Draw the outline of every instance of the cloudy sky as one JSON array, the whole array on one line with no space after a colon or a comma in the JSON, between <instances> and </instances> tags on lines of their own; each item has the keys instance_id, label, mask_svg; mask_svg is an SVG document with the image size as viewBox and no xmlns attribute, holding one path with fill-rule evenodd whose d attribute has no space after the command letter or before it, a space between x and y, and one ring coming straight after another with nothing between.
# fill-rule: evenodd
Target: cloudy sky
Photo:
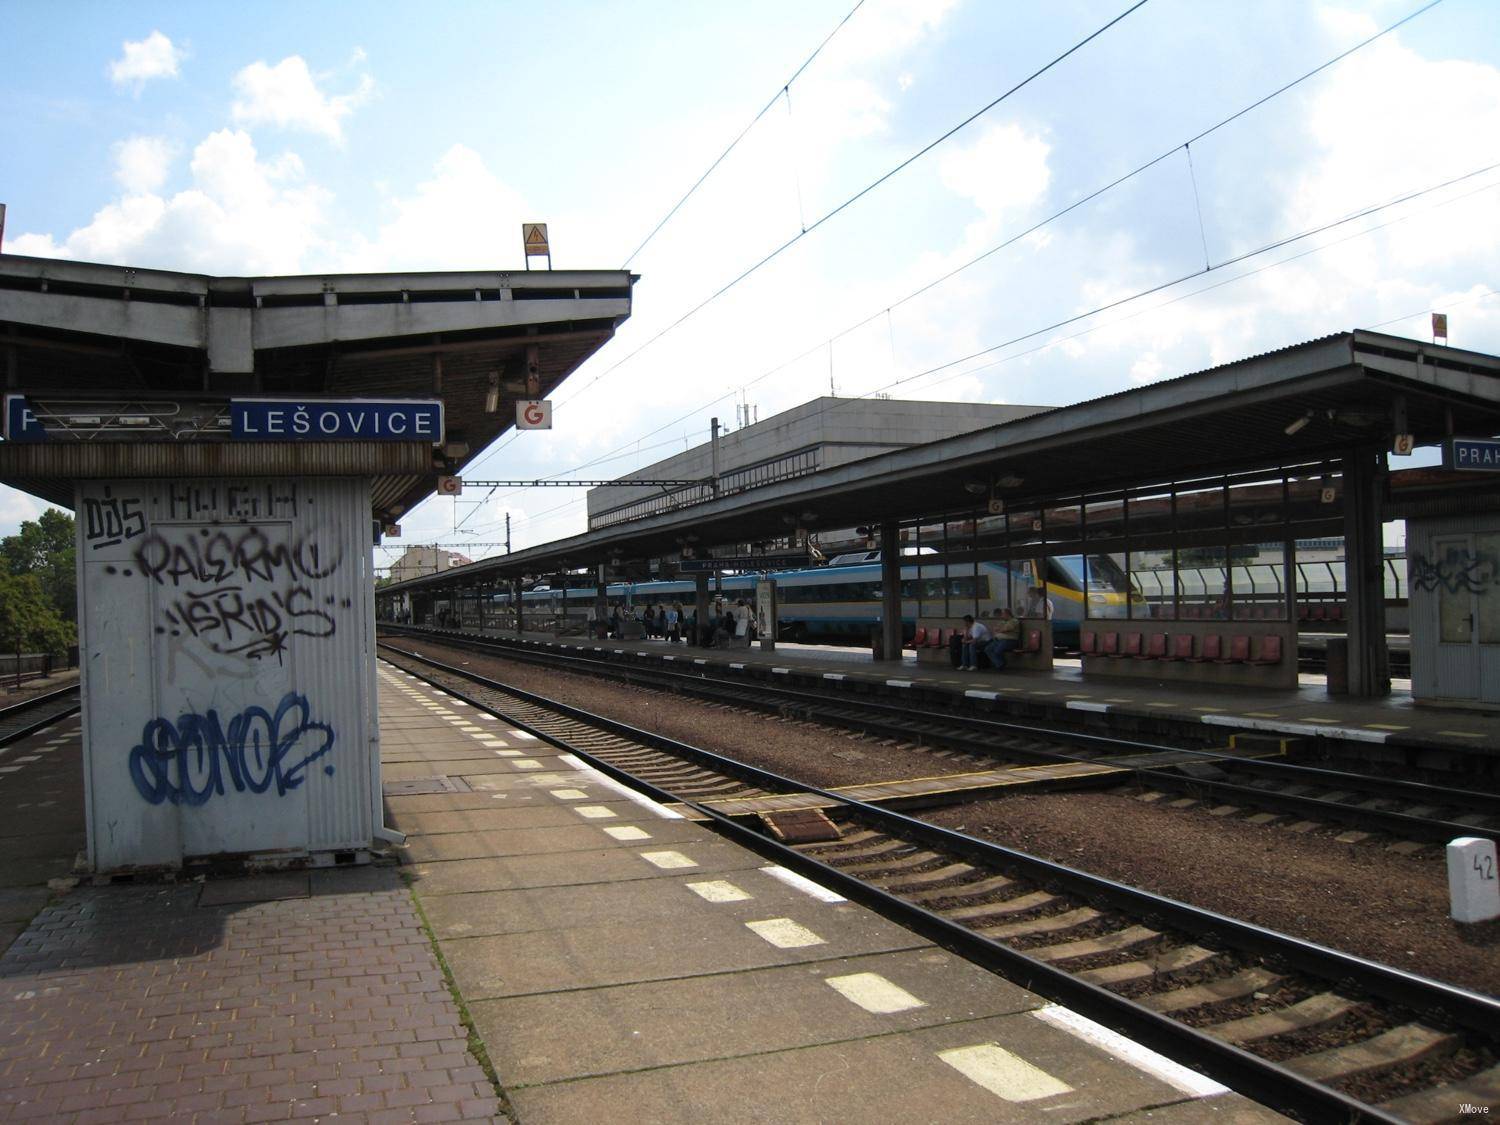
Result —
<instances>
[{"instance_id":1,"label":"cloudy sky","mask_svg":"<svg viewBox=\"0 0 1500 1125\"><path fill-rule=\"evenodd\" d=\"M1066 0L1044 5L988 0L863 0L796 0L581 3L64 4L8 0L0 123L7 252L221 274L520 268L522 221L549 222L557 268L630 268L639 274L632 320L556 394L556 429L501 439L468 477L615 476L706 439L710 416L734 424L737 401L766 416L822 393L1065 405L1354 326L1424 338L1434 309L1449 313L1452 344L1500 353L1500 20L1492 0L1444 1L1280 94L1276 91L1422 8L1424 1L1188 0ZM430 501L403 519L404 542L466 543L472 557L493 553L509 511L518 548L584 530L583 491L546 489ZM0 535L42 510L28 495L0 489ZM746 127L743 138L654 237L651 231ZM1007 91L1129 10L1129 14L1008 97Z\"/></svg>"}]
</instances>

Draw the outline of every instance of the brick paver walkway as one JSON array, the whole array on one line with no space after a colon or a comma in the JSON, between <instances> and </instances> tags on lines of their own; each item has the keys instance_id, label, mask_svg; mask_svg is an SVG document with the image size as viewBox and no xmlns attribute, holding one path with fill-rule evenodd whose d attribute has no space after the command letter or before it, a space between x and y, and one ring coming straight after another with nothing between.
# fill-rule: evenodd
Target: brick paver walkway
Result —
<instances>
[{"instance_id":1,"label":"brick paver walkway","mask_svg":"<svg viewBox=\"0 0 1500 1125\"><path fill-rule=\"evenodd\" d=\"M466 1047L465 1032L407 893L394 872L382 869L342 869L185 886L155 885L78 889L42 912L0 960L0 1119L83 1123L128 1121L245 1122L331 1117L341 1122L428 1122L499 1117L494 1091Z\"/></svg>"}]
</instances>

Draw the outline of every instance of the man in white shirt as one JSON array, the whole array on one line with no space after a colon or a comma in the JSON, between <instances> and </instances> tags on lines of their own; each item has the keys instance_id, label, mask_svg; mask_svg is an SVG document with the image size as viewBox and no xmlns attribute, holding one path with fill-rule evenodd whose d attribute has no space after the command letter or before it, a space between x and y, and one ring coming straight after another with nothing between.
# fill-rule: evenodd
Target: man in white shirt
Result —
<instances>
[{"instance_id":1,"label":"man in white shirt","mask_svg":"<svg viewBox=\"0 0 1500 1125\"><path fill-rule=\"evenodd\" d=\"M977 671L976 656L976 646L982 646L991 640L991 633L988 627L975 619L972 615L965 615L963 619L965 626L961 658L960 671Z\"/></svg>"}]
</instances>

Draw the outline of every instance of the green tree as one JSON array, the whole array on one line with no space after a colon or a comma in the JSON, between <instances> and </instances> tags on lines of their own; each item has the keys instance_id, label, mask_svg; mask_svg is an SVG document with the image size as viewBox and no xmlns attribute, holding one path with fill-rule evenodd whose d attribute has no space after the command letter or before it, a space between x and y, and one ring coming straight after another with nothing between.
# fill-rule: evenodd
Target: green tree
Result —
<instances>
[{"instance_id":1,"label":"green tree","mask_svg":"<svg viewBox=\"0 0 1500 1125\"><path fill-rule=\"evenodd\" d=\"M70 514L49 508L35 521L22 522L17 534L0 539L0 567L13 576L31 575L36 577L57 615L65 622L76 622L76 585L74 519Z\"/></svg>"},{"instance_id":2,"label":"green tree","mask_svg":"<svg viewBox=\"0 0 1500 1125\"><path fill-rule=\"evenodd\" d=\"M59 616L36 576L31 574L0 574L0 653L61 653L74 643L76 634L74 625Z\"/></svg>"}]
</instances>

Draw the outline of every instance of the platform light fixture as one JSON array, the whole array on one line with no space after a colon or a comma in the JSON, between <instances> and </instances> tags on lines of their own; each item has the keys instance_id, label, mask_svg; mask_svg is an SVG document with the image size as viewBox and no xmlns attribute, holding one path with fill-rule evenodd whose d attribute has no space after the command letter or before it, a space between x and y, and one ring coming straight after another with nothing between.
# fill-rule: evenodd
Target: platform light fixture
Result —
<instances>
[{"instance_id":1,"label":"platform light fixture","mask_svg":"<svg viewBox=\"0 0 1500 1125\"><path fill-rule=\"evenodd\" d=\"M488 385L485 398L484 407L485 412L492 414L498 412L500 399L500 376L498 372L491 372L488 377Z\"/></svg>"},{"instance_id":2,"label":"platform light fixture","mask_svg":"<svg viewBox=\"0 0 1500 1125\"><path fill-rule=\"evenodd\" d=\"M1294 419L1284 427L1284 434L1287 436L1292 436L1304 429L1314 416L1314 411L1308 409L1308 411Z\"/></svg>"}]
</instances>

